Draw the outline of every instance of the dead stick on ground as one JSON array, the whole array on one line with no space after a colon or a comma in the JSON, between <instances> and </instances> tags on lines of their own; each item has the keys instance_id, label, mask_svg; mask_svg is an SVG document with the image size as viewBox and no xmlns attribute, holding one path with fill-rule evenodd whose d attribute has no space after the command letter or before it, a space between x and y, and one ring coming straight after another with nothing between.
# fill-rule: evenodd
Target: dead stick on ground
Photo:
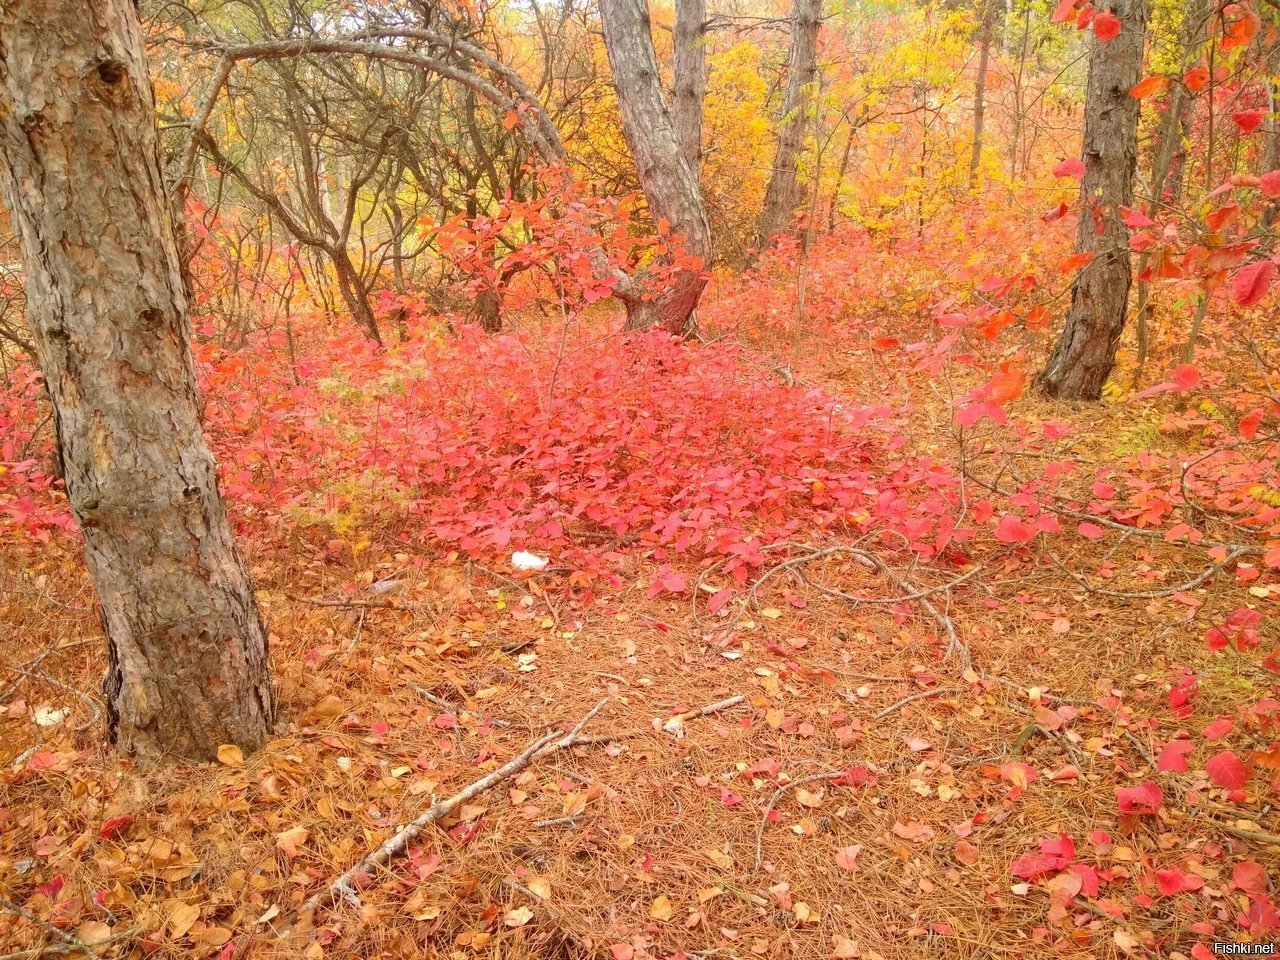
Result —
<instances>
[{"instance_id":1,"label":"dead stick on ground","mask_svg":"<svg viewBox=\"0 0 1280 960\"><path fill-rule=\"evenodd\" d=\"M382 844L305 902L299 910L300 915L311 913L340 899L355 905L361 905L353 882L358 874L367 874L404 853L425 827L445 817L460 806L519 772L540 756L576 745L583 729L606 704L608 700L601 700L564 736L553 731L537 739L510 761L451 796L434 804L416 819L400 828Z\"/></svg>"},{"instance_id":2,"label":"dead stick on ground","mask_svg":"<svg viewBox=\"0 0 1280 960\"><path fill-rule=\"evenodd\" d=\"M684 737L684 721L714 714L730 708L744 702L745 698L742 694L731 697L673 717L664 722L662 726L663 730L674 735L678 739Z\"/></svg>"},{"instance_id":3,"label":"dead stick on ground","mask_svg":"<svg viewBox=\"0 0 1280 960\"><path fill-rule=\"evenodd\" d=\"M754 871L759 871L763 857L762 851L764 834L770 816L776 805L789 790L810 783L825 780L832 780L844 775L840 772L823 772L798 778L780 786L771 797L766 806L757 830L755 846Z\"/></svg>"},{"instance_id":4,"label":"dead stick on ground","mask_svg":"<svg viewBox=\"0 0 1280 960\"><path fill-rule=\"evenodd\" d=\"M900 700L876 714L874 719L881 720L912 702L945 694L958 692L953 688L939 688L919 692Z\"/></svg>"}]
</instances>

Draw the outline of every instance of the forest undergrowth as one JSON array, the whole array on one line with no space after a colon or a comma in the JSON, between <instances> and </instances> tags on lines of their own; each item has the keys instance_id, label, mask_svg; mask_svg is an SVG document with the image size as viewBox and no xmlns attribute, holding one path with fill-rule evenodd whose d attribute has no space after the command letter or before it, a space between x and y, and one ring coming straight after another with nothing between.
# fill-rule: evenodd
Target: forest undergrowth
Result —
<instances>
[{"instance_id":1,"label":"forest undergrowth","mask_svg":"<svg viewBox=\"0 0 1280 960\"><path fill-rule=\"evenodd\" d=\"M1277 650L1276 345L1235 340L1226 301L1209 314L1193 364L1170 342L1139 372L1126 349L1106 403L1085 407L1043 401L1025 389L1033 358L1044 354L1051 297L1024 262L994 273L1000 253L941 277L937 255L856 235L832 238L809 260L780 256L744 278L718 277L700 312L703 343L619 331L612 313L524 321L497 338L422 313L388 349L363 348L316 316L292 316L233 343L202 335L195 345L222 482L268 626L280 707L275 739L261 753L150 771L118 758L101 741L101 628L51 464L36 377L10 376L0 514L10 532L0 575L0 619L17 652L3 669L0 825L0 949L105 957L779 957L1211 957L1213 941L1275 939L1280 833L1274 810ZM576 733L442 815L395 856L328 887L402 826L555 731Z\"/></svg>"}]
</instances>

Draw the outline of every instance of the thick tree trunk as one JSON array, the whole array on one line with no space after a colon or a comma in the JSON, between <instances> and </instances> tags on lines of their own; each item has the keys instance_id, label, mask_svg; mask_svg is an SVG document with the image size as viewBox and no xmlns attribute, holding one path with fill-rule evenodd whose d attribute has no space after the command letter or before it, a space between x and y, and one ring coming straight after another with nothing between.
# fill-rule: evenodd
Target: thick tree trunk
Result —
<instances>
[{"instance_id":1,"label":"thick tree trunk","mask_svg":"<svg viewBox=\"0 0 1280 960\"><path fill-rule=\"evenodd\" d=\"M87 565L100 597L109 653L106 693L109 735L124 754L210 759L224 742L253 750L266 740L274 712L264 628L218 492L215 465L201 430L186 304L173 228L164 196L144 45L132 0L5 0L0 6L0 154L0 183L23 247L30 325L51 397L71 508L85 535Z\"/></svg>"},{"instance_id":2,"label":"thick tree trunk","mask_svg":"<svg viewBox=\"0 0 1280 960\"><path fill-rule=\"evenodd\" d=\"M1107 43L1091 37L1083 151L1085 171L1081 188L1081 205L1076 252L1097 254L1079 273L1072 287L1072 302L1063 331L1045 367L1036 377L1037 387L1047 396L1081 400L1097 400L1114 364L1116 351L1125 324L1131 275L1128 234L1119 207L1131 205L1137 149L1137 127L1140 102L1128 92L1141 79L1143 63L1143 38L1147 16L1146 0L1113 0L1109 8L1121 21L1121 33Z\"/></svg>"},{"instance_id":3,"label":"thick tree trunk","mask_svg":"<svg viewBox=\"0 0 1280 960\"><path fill-rule=\"evenodd\" d=\"M758 221L756 244L758 253L764 253L775 238L789 229L793 215L802 198L798 175L798 162L803 149L811 94L817 78L817 44L822 14L822 0L794 0L793 6L787 83L775 157L763 207Z\"/></svg>"},{"instance_id":4,"label":"thick tree trunk","mask_svg":"<svg viewBox=\"0 0 1280 960\"><path fill-rule=\"evenodd\" d=\"M693 314L706 283L705 269L710 266L712 250L709 225L697 178L680 145L662 93L646 0L602 0L600 5L606 48L621 111L624 133L654 221L666 221L672 234L684 237L686 253L702 260L702 269L678 269L662 292L649 299L636 299L628 303L627 329L640 329L656 325L677 335L689 335Z\"/></svg>"},{"instance_id":5,"label":"thick tree trunk","mask_svg":"<svg viewBox=\"0 0 1280 960\"><path fill-rule=\"evenodd\" d=\"M979 43L979 54L975 81L973 129L969 173L969 186L971 191L977 189L983 146L985 119L985 94L996 12L996 0L979 0L982 19Z\"/></svg>"},{"instance_id":6,"label":"thick tree trunk","mask_svg":"<svg viewBox=\"0 0 1280 960\"><path fill-rule=\"evenodd\" d=\"M674 32L674 89L673 120L677 138L695 176L699 176L701 168L703 109L707 83L706 68L706 0L676 0Z\"/></svg>"}]
</instances>

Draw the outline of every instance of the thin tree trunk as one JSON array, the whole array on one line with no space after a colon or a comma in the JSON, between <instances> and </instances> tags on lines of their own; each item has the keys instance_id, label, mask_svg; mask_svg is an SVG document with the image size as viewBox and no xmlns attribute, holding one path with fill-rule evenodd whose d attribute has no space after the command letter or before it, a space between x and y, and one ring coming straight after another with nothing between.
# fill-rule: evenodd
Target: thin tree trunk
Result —
<instances>
[{"instance_id":1,"label":"thin tree trunk","mask_svg":"<svg viewBox=\"0 0 1280 960\"><path fill-rule=\"evenodd\" d=\"M380 330L370 304L367 291L360 279L359 273L345 247L338 243L327 250L334 266L340 292L347 309L368 337L381 346L383 342Z\"/></svg>"},{"instance_id":2,"label":"thin tree trunk","mask_svg":"<svg viewBox=\"0 0 1280 960\"><path fill-rule=\"evenodd\" d=\"M703 107L707 85L705 32L706 28L706 0L676 0L674 32L674 84L673 121L677 138L695 176L700 176L702 147Z\"/></svg>"},{"instance_id":3,"label":"thin tree trunk","mask_svg":"<svg viewBox=\"0 0 1280 960\"><path fill-rule=\"evenodd\" d=\"M659 223L666 221L672 234L683 236L686 253L700 259L702 268L687 266L676 271L661 293L649 299L636 299L628 303L627 329L641 329L656 325L679 336L692 333L691 318L705 286L712 255L710 229L697 178L679 142L662 93L646 0L602 0L600 5L606 49L621 110L624 133L653 219Z\"/></svg>"},{"instance_id":4,"label":"thin tree trunk","mask_svg":"<svg viewBox=\"0 0 1280 960\"><path fill-rule=\"evenodd\" d=\"M255 749L266 740L273 714L266 634L218 490L215 464L203 436L179 257L159 167L154 107L143 39L132 0L6 0L0 7L4 70L0 86L1 186L23 248L30 327L51 396L70 506L85 536L86 563L99 595L108 642L106 693L109 736L124 754L210 759L224 742Z\"/></svg>"},{"instance_id":5,"label":"thin tree trunk","mask_svg":"<svg viewBox=\"0 0 1280 960\"><path fill-rule=\"evenodd\" d=\"M973 129L969 176L969 187L971 191L976 190L978 185L978 177L982 155L985 119L985 93L996 11L996 0L980 0L982 7L982 20L977 69L975 84Z\"/></svg>"},{"instance_id":6,"label":"thin tree trunk","mask_svg":"<svg viewBox=\"0 0 1280 960\"><path fill-rule=\"evenodd\" d=\"M1047 396L1081 400L1097 400L1114 364L1116 351L1125 324L1131 275L1128 233L1119 207L1131 205L1137 149L1137 127L1140 102L1128 93L1141 77L1143 64L1143 38L1147 16L1146 0L1112 0L1111 10L1121 21L1121 33L1107 43L1091 37L1083 151L1085 168L1076 251L1097 255L1076 276L1066 324L1045 368L1036 376L1037 387Z\"/></svg>"},{"instance_id":7,"label":"thin tree trunk","mask_svg":"<svg viewBox=\"0 0 1280 960\"><path fill-rule=\"evenodd\" d=\"M789 229L793 215L802 198L798 177L798 164L803 148L808 116L809 99L817 77L817 44L822 14L822 0L794 0L793 7L787 83L775 157L763 207L758 221L756 243L757 252L761 254L768 249L774 239Z\"/></svg>"},{"instance_id":8,"label":"thin tree trunk","mask_svg":"<svg viewBox=\"0 0 1280 960\"><path fill-rule=\"evenodd\" d=\"M1173 79L1165 114L1161 119L1157 149L1153 159L1150 183L1150 198L1145 211L1151 217L1161 205L1164 189L1174 168L1176 153L1181 150L1185 157L1183 125L1193 98L1180 77ZM1138 278L1135 311L1137 353L1133 384L1138 385L1150 350L1150 333L1148 324L1150 283L1143 278L1150 260L1150 253L1144 252L1139 256L1136 272ZM1199 38L1206 16L1204 0L1191 0L1186 7L1181 34L1182 60L1181 74L1185 74L1199 58Z\"/></svg>"}]
</instances>

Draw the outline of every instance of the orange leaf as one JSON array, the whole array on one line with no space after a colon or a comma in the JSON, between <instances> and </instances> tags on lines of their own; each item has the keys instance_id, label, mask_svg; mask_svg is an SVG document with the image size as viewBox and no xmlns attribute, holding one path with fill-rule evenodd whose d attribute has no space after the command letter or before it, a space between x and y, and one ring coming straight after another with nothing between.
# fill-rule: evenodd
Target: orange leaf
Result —
<instances>
[{"instance_id":1,"label":"orange leaf","mask_svg":"<svg viewBox=\"0 0 1280 960\"><path fill-rule=\"evenodd\" d=\"M1140 100L1164 91L1169 85L1169 78L1160 76L1149 76L1130 89L1130 96Z\"/></svg>"}]
</instances>

